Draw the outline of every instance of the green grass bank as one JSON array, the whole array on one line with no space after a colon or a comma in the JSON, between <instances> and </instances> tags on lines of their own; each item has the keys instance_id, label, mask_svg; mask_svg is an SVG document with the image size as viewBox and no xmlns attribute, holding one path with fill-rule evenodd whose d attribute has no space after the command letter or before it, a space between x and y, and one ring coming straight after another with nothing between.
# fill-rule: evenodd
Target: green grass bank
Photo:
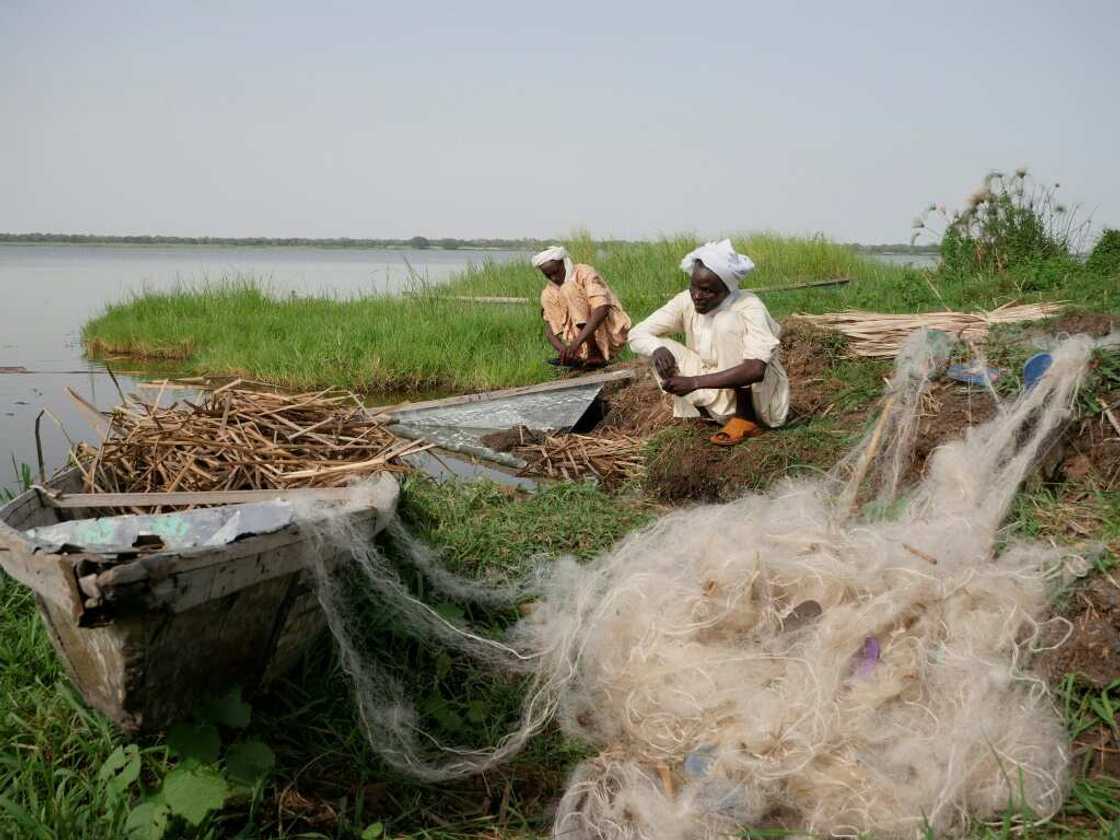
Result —
<instances>
[{"instance_id":1,"label":"green grass bank","mask_svg":"<svg viewBox=\"0 0 1120 840\"><path fill-rule=\"evenodd\" d=\"M545 279L526 262L476 267L445 286L414 289L411 295L340 299L271 296L263 286L248 281L182 288L169 292L143 292L109 306L82 329L83 343L91 355L173 363L183 374L237 375L295 388L341 386L364 392L484 389L542 381L555 374L543 361L549 354L536 301ZM761 288L839 277L851 278L849 285L767 294L764 299L777 318L797 311L820 312L852 308L907 312L944 308L991 308L1013 300L1067 299L1091 308L1115 310L1120 304L1120 293L1070 261L1037 266L1030 271L992 276L937 274L883 263L822 239L753 235L735 241L757 263L748 285ZM616 291L634 319L640 319L686 285L678 261L697 242L689 236L637 244L601 244L584 237L567 243L576 260L594 264ZM519 296L534 302L518 305L475 304L453 298L472 295Z\"/></svg>"}]
</instances>

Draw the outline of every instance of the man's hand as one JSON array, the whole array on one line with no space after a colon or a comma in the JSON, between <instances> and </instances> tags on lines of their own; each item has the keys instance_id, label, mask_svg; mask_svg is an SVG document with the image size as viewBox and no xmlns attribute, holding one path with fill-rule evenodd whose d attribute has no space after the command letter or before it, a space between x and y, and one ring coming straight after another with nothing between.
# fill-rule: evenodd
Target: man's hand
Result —
<instances>
[{"instance_id":1,"label":"man's hand","mask_svg":"<svg viewBox=\"0 0 1120 840\"><path fill-rule=\"evenodd\" d=\"M662 388L669 393L678 396L684 396L696 390L696 377L672 375L662 380Z\"/></svg>"},{"instance_id":2,"label":"man's hand","mask_svg":"<svg viewBox=\"0 0 1120 840\"><path fill-rule=\"evenodd\" d=\"M651 357L656 371L659 377L663 380L673 377L676 373L677 367L676 359L668 349L662 347L655 350Z\"/></svg>"},{"instance_id":3,"label":"man's hand","mask_svg":"<svg viewBox=\"0 0 1120 840\"><path fill-rule=\"evenodd\" d=\"M577 362L579 358L579 348L578 344L573 346L565 346L564 349L559 352L559 359L562 364L567 365L571 365Z\"/></svg>"}]
</instances>

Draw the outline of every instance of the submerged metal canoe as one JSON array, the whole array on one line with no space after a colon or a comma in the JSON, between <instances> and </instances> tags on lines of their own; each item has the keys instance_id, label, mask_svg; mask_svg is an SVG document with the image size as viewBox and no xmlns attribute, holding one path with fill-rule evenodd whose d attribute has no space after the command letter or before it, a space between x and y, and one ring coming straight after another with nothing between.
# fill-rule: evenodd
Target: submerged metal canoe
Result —
<instances>
[{"instance_id":1,"label":"submerged metal canoe","mask_svg":"<svg viewBox=\"0 0 1120 840\"><path fill-rule=\"evenodd\" d=\"M248 692L268 684L291 667L326 625L305 562L312 538L283 506L250 504L153 517L96 518L96 511L55 506L41 490L31 489L0 508L0 568L32 589L52 642L84 700L128 731L159 730L190 713L196 704L236 683ZM385 473L374 487L371 506L343 513L372 538L394 516L399 490L396 480ZM52 483L51 490L79 491L81 477L71 471ZM317 542L314 551L339 551ZM325 559L332 564L342 559L334 553Z\"/></svg>"}]
</instances>

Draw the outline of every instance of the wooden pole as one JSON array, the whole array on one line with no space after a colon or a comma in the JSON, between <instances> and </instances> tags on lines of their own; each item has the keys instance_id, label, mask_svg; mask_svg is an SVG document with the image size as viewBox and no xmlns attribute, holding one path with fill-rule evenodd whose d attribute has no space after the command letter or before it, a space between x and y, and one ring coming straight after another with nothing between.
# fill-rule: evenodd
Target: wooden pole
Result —
<instances>
[{"instance_id":1,"label":"wooden pole","mask_svg":"<svg viewBox=\"0 0 1120 840\"><path fill-rule=\"evenodd\" d=\"M481 304L510 305L524 305L532 302L530 298L514 296L478 296L452 295L444 296L437 293L433 296L439 299ZM758 294L842 285L852 282L850 278L833 278L817 281L812 281L781 286L754 288L746 288L741 290ZM665 298L672 297L675 293L664 295Z\"/></svg>"},{"instance_id":2,"label":"wooden pole","mask_svg":"<svg viewBox=\"0 0 1120 840\"><path fill-rule=\"evenodd\" d=\"M354 491L347 487L303 488L284 490L187 491L126 493L72 493L68 494L54 493L45 488L37 487L48 505L59 509L178 506L209 504L214 505L223 505L282 500L314 499L327 501L346 500Z\"/></svg>"}]
</instances>

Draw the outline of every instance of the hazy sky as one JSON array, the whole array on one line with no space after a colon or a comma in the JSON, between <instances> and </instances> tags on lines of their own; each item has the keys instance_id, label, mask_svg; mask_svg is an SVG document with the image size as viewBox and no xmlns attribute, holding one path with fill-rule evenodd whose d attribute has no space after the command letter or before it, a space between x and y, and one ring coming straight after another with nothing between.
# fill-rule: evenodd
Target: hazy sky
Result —
<instances>
[{"instance_id":1,"label":"hazy sky","mask_svg":"<svg viewBox=\"0 0 1120 840\"><path fill-rule=\"evenodd\" d=\"M552 236L583 227L597 235L627 237L765 229L869 242L906 241L913 216L932 200L957 206L988 169L1028 164L1040 178L1060 181L1066 198L1091 210L1098 224L1120 224L1120 2L777 2L408 2L19 2L0 0L0 231L307 236Z\"/></svg>"}]
</instances>

